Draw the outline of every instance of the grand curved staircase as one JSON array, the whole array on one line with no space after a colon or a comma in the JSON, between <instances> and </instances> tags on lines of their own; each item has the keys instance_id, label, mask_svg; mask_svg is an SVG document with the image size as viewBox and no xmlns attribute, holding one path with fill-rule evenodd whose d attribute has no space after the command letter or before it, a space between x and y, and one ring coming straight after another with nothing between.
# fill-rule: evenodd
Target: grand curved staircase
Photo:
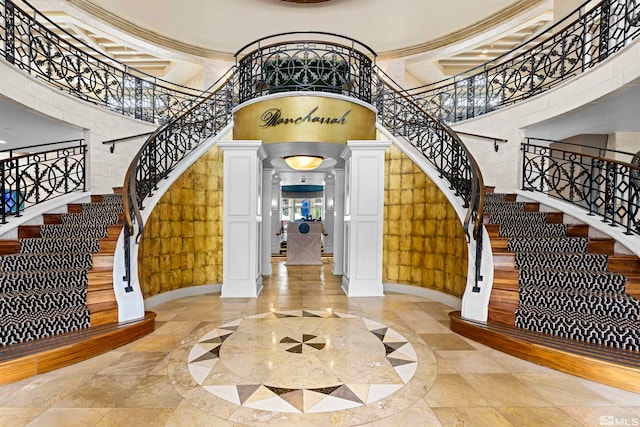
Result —
<instances>
[{"instance_id":1,"label":"grand curved staircase","mask_svg":"<svg viewBox=\"0 0 640 427\"><path fill-rule=\"evenodd\" d=\"M640 299L640 259L634 255L616 252L617 246L613 239L600 236L587 225L578 223L563 213L546 208L538 203L521 200L514 194L496 194L489 188L486 197L484 222L490 237L494 263L494 279L489 308L489 317L486 325L465 321L457 314L452 314L452 329L489 345L520 357L580 376L614 385L634 391L640 391Z\"/></svg>"},{"instance_id":2,"label":"grand curved staircase","mask_svg":"<svg viewBox=\"0 0 640 427\"><path fill-rule=\"evenodd\" d=\"M0 244L0 334L0 384L44 372L97 355L143 336L153 330L153 314L149 313L144 319L126 324L118 323L118 309L113 289L112 269L115 246L123 224L121 194L93 195L90 203L68 204L66 214L44 214L40 225L21 225L18 229L18 240L3 240Z\"/></svg>"}]
</instances>

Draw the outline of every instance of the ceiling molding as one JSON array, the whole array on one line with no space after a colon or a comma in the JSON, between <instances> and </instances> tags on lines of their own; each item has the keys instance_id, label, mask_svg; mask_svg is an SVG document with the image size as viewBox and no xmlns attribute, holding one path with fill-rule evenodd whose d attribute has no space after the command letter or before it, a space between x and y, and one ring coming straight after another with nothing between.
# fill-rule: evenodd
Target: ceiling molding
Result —
<instances>
[{"instance_id":1,"label":"ceiling molding","mask_svg":"<svg viewBox=\"0 0 640 427\"><path fill-rule=\"evenodd\" d=\"M97 5L90 0L66 0L67 3L101 20L119 30L146 41L175 51L206 58L228 61L234 61L233 53L218 51L176 40L135 24ZM546 1L547 0L519 0L488 18L449 34L423 43L407 47L378 53L378 60L387 60L410 57L457 43L487 31L496 26L514 18Z\"/></svg>"},{"instance_id":2,"label":"ceiling molding","mask_svg":"<svg viewBox=\"0 0 640 427\"><path fill-rule=\"evenodd\" d=\"M228 61L234 61L234 57L232 53L221 52L186 43L180 41L160 34L135 24L112 13L88 0L66 0L70 5L99 19L119 30L141 39L147 42L154 44L176 51L200 57Z\"/></svg>"},{"instance_id":3,"label":"ceiling molding","mask_svg":"<svg viewBox=\"0 0 640 427\"><path fill-rule=\"evenodd\" d=\"M499 25L505 22L513 19L547 1L548 0L520 0L501 10L489 17L476 23L441 37L416 45L404 48L383 52L378 54L378 60L389 60L413 56L452 45L486 32Z\"/></svg>"}]
</instances>

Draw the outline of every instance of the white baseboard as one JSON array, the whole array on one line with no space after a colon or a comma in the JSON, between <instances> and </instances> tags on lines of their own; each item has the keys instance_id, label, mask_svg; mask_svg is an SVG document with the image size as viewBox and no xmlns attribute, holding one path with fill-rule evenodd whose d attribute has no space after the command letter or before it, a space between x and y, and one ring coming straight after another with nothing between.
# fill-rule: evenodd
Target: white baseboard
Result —
<instances>
[{"instance_id":1,"label":"white baseboard","mask_svg":"<svg viewBox=\"0 0 640 427\"><path fill-rule=\"evenodd\" d=\"M177 289L152 296L144 300L145 309L149 309L158 305L174 300L187 297L201 295L211 293L220 293L221 288L221 284L209 284L211 285L190 286L192 287Z\"/></svg>"},{"instance_id":2,"label":"white baseboard","mask_svg":"<svg viewBox=\"0 0 640 427\"><path fill-rule=\"evenodd\" d=\"M462 300L458 297L435 290L411 285L397 284L383 283L385 292L393 292L417 296L427 298L446 305L456 310L461 310L462 304Z\"/></svg>"}]
</instances>

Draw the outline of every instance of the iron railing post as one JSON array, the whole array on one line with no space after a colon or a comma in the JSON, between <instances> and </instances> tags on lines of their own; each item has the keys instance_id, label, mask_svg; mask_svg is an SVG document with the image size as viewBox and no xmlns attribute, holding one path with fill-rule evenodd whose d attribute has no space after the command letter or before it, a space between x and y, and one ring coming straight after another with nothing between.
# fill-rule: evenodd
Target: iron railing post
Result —
<instances>
[{"instance_id":1,"label":"iron railing post","mask_svg":"<svg viewBox=\"0 0 640 427\"><path fill-rule=\"evenodd\" d=\"M0 161L0 174L1 184L0 182L2 197L0 203L2 214L1 212L2 218L2 224L6 224L7 204L7 191L6 184L5 167L6 161Z\"/></svg>"}]
</instances>

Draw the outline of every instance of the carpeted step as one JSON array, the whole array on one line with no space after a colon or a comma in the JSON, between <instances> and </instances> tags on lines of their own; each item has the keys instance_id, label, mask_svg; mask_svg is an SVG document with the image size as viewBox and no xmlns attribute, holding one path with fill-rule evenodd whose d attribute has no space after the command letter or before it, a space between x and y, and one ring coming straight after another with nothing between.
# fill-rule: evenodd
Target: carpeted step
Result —
<instances>
[{"instance_id":1,"label":"carpeted step","mask_svg":"<svg viewBox=\"0 0 640 427\"><path fill-rule=\"evenodd\" d=\"M102 203L107 204L115 204L122 205L123 203L122 195L120 194L103 194L102 197Z\"/></svg>"},{"instance_id":2,"label":"carpeted step","mask_svg":"<svg viewBox=\"0 0 640 427\"><path fill-rule=\"evenodd\" d=\"M553 311L558 315L562 313L580 313L604 318L608 317L614 319L640 319L640 300L623 293L608 292L574 289L528 286L520 288L519 297L519 307L524 308L536 307L545 308Z\"/></svg>"},{"instance_id":3,"label":"carpeted step","mask_svg":"<svg viewBox=\"0 0 640 427\"><path fill-rule=\"evenodd\" d=\"M640 351L640 322L636 319L613 319L579 313L566 312L559 314L552 309L537 307L516 308L516 326L536 332L550 334L565 338L634 351Z\"/></svg>"},{"instance_id":4,"label":"carpeted step","mask_svg":"<svg viewBox=\"0 0 640 427\"><path fill-rule=\"evenodd\" d=\"M504 202L505 202L505 198L506 194L504 193L498 193L488 192L490 193L485 192L485 204L489 203Z\"/></svg>"},{"instance_id":5,"label":"carpeted step","mask_svg":"<svg viewBox=\"0 0 640 427\"><path fill-rule=\"evenodd\" d=\"M123 208L122 204L114 203L82 203L82 213L96 214L99 215L113 213L123 213Z\"/></svg>"},{"instance_id":6,"label":"carpeted step","mask_svg":"<svg viewBox=\"0 0 640 427\"><path fill-rule=\"evenodd\" d=\"M539 238L546 237L566 237L568 226L567 224L550 224L542 223L532 224L520 223L522 224L510 223L502 223L499 227L499 233L500 237L535 237Z\"/></svg>"},{"instance_id":7,"label":"carpeted step","mask_svg":"<svg viewBox=\"0 0 640 427\"><path fill-rule=\"evenodd\" d=\"M21 253L3 256L0 260L0 271L5 272L33 272L55 270L91 269L92 265L92 257L90 253L58 253L36 254Z\"/></svg>"},{"instance_id":8,"label":"carpeted step","mask_svg":"<svg viewBox=\"0 0 640 427\"><path fill-rule=\"evenodd\" d=\"M29 290L0 293L0 316L4 318L10 316L19 316L24 313L35 312L43 312L57 308L86 306L87 288L85 287L70 284L60 287L53 287L34 290Z\"/></svg>"},{"instance_id":9,"label":"carpeted step","mask_svg":"<svg viewBox=\"0 0 640 427\"><path fill-rule=\"evenodd\" d=\"M608 256L604 254L580 253L548 252L516 252L514 259L514 267L520 269L556 269L565 270L569 269L599 271L606 271L608 268Z\"/></svg>"},{"instance_id":10,"label":"carpeted step","mask_svg":"<svg viewBox=\"0 0 640 427\"><path fill-rule=\"evenodd\" d=\"M574 270L542 269L524 269L519 271L518 283L521 290L526 287L530 287L543 288L541 287L555 288L578 289L619 293L625 293L626 276L606 271Z\"/></svg>"},{"instance_id":11,"label":"carpeted step","mask_svg":"<svg viewBox=\"0 0 640 427\"><path fill-rule=\"evenodd\" d=\"M52 287L61 287L66 284L70 284L77 287L88 287L88 273L87 269L76 269L72 270L31 271L23 272L16 272L0 273L0 293L33 290L45 290Z\"/></svg>"},{"instance_id":12,"label":"carpeted step","mask_svg":"<svg viewBox=\"0 0 640 427\"><path fill-rule=\"evenodd\" d=\"M77 307L55 308L44 311L23 313L16 316L6 316L0 317L0 345L4 346L43 338L68 332L75 331L86 328L90 326L90 314L86 305L82 307Z\"/></svg>"},{"instance_id":13,"label":"carpeted step","mask_svg":"<svg viewBox=\"0 0 640 427\"><path fill-rule=\"evenodd\" d=\"M547 219L547 212L542 212L536 211L534 212L497 212L489 214L489 224L505 224L509 225L532 224L545 224Z\"/></svg>"},{"instance_id":14,"label":"carpeted step","mask_svg":"<svg viewBox=\"0 0 640 427\"><path fill-rule=\"evenodd\" d=\"M42 238L79 238L83 239L92 238L92 239L107 238L109 234L108 228L106 224L95 225L73 224L45 224L40 226L40 234Z\"/></svg>"},{"instance_id":15,"label":"carpeted step","mask_svg":"<svg viewBox=\"0 0 640 427\"><path fill-rule=\"evenodd\" d=\"M525 212L526 202L511 202L493 201L489 202L485 201L484 210L486 212L490 212L491 214L498 213L511 212L509 213L518 212Z\"/></svg>"},{"instance_id":16,"label":"carpeted step","mask_svg":"<svg viewBox=\"0 0 640 427\"><path fill-rule=\"evenodd\" d=\"M543 237L539 238L533 237L515 237L508 240L507 251L512 252L586 252L589 239L580 237Z\"/></svg>"},{"instance_id":17,"label":"carpeted step","mask_svg":"<svg viewBox=\"0 0 640 427\"><path fill-rule=\"evenodd\" d=\"M36 254L59 253L97 253L100 249L99 241L95 239L63 238L29 238L20 240L20 252L25 254L27 253Z\"/></svg>"},{"instance_id":18,"label":"carpeted step","mask_svg":"<svg viewBox=\"0 0 640 427\"><path fill-rule=\"evenodd\" d=\"M118 223L118 213L105 213L101 215L97 215L94 213L64 213L60 215L60 219L62 224L72 224L95 225L113 225Z\"/></svg>"}]
</instances>

